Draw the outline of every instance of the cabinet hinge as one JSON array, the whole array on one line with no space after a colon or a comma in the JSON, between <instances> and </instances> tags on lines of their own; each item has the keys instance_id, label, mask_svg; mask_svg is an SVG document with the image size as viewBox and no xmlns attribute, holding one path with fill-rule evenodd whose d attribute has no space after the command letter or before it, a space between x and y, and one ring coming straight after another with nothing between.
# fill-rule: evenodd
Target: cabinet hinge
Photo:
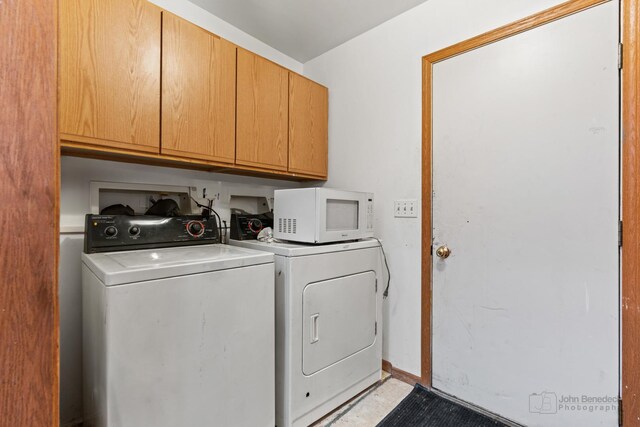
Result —
<instances>
[{"instance_id":1,"label":"cabinet hinge","mask_svg":"<svg viewBox=\"0 0 640 427\"><path fill-rule=\"evenodd\" d=\"M622 247L623 243L623 221L619 221L618 232L618 241L619 247Z\"/></svg>"},{"instance_id":2,"label":"cabinet hinge","mask_svg":"<svg viewBox=\"0 0 640 427\"><path fill-rule=\"evenodd\" d=\"M621 398L619 398L618 403L618 425L621 426L623 425L623 402Z\"/></svg>"},{"instance_id":3,"label":"cabinet hinge","mask_svg":"<svg viewBox=\"0 0 640 427\"><path fill-rule=\"evenodd\" d=\"M621 70L622 70L623 66L623 52L624 52L622 43L619 43L618 46L618 69Z\"/></svg>"},{"instance_id":4,"label":"cabinet hinge","mask_svg":"<svg viewBox=\"0 0 640 427\"><path fill-rule=\"evenodd\" d=\"M433 255L433 245L431 245L430 250L430 255Z\"/></svg>"},{"instance_id":5,"label":"cabinet hinge","mask_svg":"<svg viewBox=\"0 0 640 427\"><path fill-rule=\"evenodd\" d=\"M374 325L374 335L377 335L377 320Z\"/></svg>"}]
</instances>

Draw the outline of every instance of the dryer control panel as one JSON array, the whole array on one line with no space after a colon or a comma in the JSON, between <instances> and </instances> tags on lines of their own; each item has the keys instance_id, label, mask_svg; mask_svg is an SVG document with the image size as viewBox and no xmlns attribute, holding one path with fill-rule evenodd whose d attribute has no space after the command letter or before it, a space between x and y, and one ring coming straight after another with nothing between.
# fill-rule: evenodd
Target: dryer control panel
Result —
<instances>
[{"instance_id":1,"label":"dryer control panel","mask_svg":"<svg viewBox=\"0 0 640 427\"><path fill-rule=\"evenodd\" d=\"M214 217L208 218L197 215L167 217L144 215L135 216L121 215L96 215L88 214L85 220L85 253L106 252L179 246L220 243L220 235L217 222Z\"/></svg>"},{"instance_id":2,"label":"dryer control panel","mask_svg":"<svg viewBox=\"0 0 640 427\"><path fill-rule=\"evenodd\" d=\"M242 214L232 213L231 215L230 238L236 240L255 240L262 229L266 227L270 227L273 228L273 216L271 213L259 214Z\"/></svg>"}]
</instances>

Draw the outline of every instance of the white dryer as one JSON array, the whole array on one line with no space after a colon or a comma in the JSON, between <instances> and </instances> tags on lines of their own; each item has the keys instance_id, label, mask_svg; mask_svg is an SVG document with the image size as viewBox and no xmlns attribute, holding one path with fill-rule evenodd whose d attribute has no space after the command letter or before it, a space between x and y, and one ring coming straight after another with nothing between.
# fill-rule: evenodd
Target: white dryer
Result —
<instances>
[{"instance_id":1,"label":"white dryer","mask_svg":"<svg viewBox=\"0 0 640 427\"><path fill-rule=\"evenodd\" d=\"M338 407L379 380L381 376L383 279L382 274L382 257L378 241L372 239L362 241L323 245L313 245L231 240L231 244L275 254L276 303L276 423L277 427L307 426Z\"/></svg>"}]
</instances>

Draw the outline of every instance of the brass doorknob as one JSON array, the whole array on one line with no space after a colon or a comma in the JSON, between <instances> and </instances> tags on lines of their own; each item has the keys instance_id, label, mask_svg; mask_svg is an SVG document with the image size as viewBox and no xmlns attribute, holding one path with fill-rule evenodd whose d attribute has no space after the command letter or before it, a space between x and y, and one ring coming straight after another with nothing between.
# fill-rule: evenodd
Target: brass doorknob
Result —
<instances>
[{"instance_id":1,"label":"brass doorknob","mask_svg":"<svg viewBox=\"0 0 640 427\"><path fill-rule=\"evenodd\" d=\"M444 246L440 246L436 251L436 255L441 258L444 259L448 258L450 256L451 252L451 251L445 244Z\"/></svg>"}]
</instances>

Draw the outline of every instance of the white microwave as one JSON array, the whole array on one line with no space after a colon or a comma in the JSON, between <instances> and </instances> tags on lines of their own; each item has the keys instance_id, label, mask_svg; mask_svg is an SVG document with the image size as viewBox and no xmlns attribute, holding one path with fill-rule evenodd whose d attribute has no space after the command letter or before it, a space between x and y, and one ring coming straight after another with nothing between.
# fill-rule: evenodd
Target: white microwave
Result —
<instances>
[{"instance_id":1,"label":"white microwave","mask_svg":"<svg viewBox=\"0 0 640 427\"><path fill-rule=\"evenodd\" d=\"M325 243L352 240L373 237L373 193L355 192L324 188L305 188L303 189L294 189L276 190L274 200L274 237L278 239L308 243Z\"/></svg>"}]
</instances>

